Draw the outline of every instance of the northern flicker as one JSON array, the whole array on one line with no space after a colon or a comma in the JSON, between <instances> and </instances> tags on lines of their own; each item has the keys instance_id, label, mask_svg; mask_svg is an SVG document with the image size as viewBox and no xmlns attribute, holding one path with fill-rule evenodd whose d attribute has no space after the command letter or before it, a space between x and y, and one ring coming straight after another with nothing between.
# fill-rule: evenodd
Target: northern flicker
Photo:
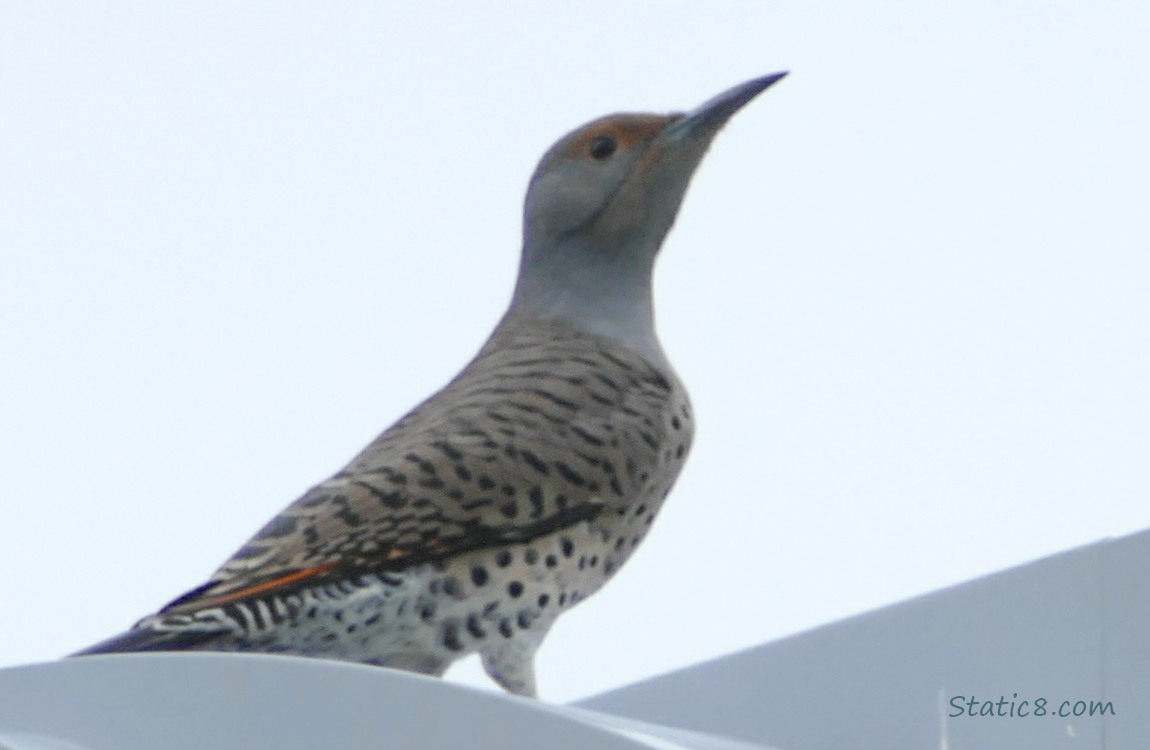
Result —
<instances>
[{"instance_id":1,"label":"northern flicker","mask_svg":"<svg viewBox=\"0 0 1150 750\"><path fill-rule=\"evenodd\" d=\"M652 267L694 172L716 133L737 110L786 74L775 74L738 85L686 114L617 114L594 121L565 136L544 155L528 185L520 273L509 308L479 353L451 382L380 435L336 475L309 490L259 531L206 581L123 633L77 654L185 650L273 652L340 659L440 675L455 661L477 651L488 674L508 692L535 695L533 655L558 615L601 588L643 540L682 467L693 437L692 407L655 334L652 298Z\"/></svg>"}]
</instances>

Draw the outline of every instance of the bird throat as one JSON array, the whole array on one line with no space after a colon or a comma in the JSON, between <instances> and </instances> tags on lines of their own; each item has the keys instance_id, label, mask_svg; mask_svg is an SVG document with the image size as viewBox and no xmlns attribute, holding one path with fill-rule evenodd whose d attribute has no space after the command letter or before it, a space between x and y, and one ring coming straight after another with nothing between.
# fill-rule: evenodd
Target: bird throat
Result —
<instances>
[{"instance_id":1,"label":"bird throat","mask_svg":"<svg viewBox=\"0 0 1150 750\"><path fill-rule=\"evenodd\" d=\"M653 309L652 278L656 249L640 247L595 247L572 237L554 248L525 248L514 296L504 324L522 317L562 321L585 333L610 339L639 354L653 364L665 364L666 359L656 334Z\"/></svg>"}]
</instances>

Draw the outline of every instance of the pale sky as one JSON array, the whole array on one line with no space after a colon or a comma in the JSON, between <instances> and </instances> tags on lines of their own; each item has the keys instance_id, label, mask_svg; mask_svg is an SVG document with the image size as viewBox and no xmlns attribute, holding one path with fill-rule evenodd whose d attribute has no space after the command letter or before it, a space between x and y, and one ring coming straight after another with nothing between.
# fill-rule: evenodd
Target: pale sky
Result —
<instances>
[{"instance_id":1,"label":"pale sky","mask_svg":"<svg viewBox=\"0 0 1150 750\"><path fill-rule=\"evenodd\" d=\"M659 265L656 296L663 345L692 393L699 433L689 464L644 547L605 589L559 621L537 659L541 697L563 702L735 651L1096 540L1150 527L1150 10L1145 2L913 2L473 4L28 2L0 5L0 563L6 584L0 616L0 667L55 658L117 632L202 580L274 513L333 470L469 360L507 304L518 258L522 192L539 155L564 132L607 112L687 110L737 82L784 69L792 75L748 105L720 135L695 180ZM449 678L490 688L474 662L452 670Z\"/></svg>"}]
</instances>

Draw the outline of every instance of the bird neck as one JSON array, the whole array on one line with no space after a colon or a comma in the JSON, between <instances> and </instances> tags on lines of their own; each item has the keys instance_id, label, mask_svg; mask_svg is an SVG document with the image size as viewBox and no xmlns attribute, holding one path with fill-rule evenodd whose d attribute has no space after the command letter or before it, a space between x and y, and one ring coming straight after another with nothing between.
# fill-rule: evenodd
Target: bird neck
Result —
<instances>
[{"instance_id":1,"label":"bird neck","mask_svg":"<svg viewBox=\"0 0 1150 750\"><path fill-rule=\"evenodd\" d=\"M612 340L641 355L653 364L666 364L666 359L655 331L652 289L653 266L657 248L633 247L617 244L607 247L590 246L585 240L570 238L544 248L525 244L519 275L511 304L503 324L526 318L562 321L583 332Z\"/></svg>"}]
</instances>

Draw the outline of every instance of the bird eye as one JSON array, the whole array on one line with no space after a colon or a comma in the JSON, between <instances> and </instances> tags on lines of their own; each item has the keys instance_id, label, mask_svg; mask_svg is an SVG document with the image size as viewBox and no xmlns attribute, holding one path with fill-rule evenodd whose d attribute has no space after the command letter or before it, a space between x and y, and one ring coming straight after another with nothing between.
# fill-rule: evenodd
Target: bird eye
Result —
<instances>
[{"instance_id":1,"label":"bird eye","mask_svg":"<svg viewBox=\"0 0 1150 750\"><path fill-rule=\"evenodd\" d=\"M609 157L616 151L617 143L615 139L609 136L601 135L594 138L590 143L589 152L592 157L597 160L603 160Z\"/></svg>"}]
</instances>

